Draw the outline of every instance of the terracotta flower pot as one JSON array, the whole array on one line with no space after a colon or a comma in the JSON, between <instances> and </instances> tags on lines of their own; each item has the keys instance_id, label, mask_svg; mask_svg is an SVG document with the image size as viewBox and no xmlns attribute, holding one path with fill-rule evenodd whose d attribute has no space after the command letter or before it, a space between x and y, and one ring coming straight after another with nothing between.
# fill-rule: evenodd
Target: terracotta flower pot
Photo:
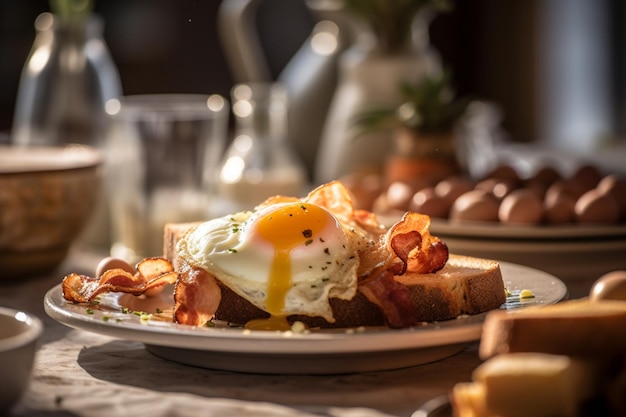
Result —
<instances>
[{"instance_id":1,"label":"terracotta flower pot","mask_svg":"<svg viewBox=\"0 0 626 417\"><path fill-rule=\"evenodd\" d=\"M433 185L439 181L448 177L459 173L460 169L456 155L455 138L453 132L426 134L403 128L396 131L393 138L393 149L386 161L384 174L386 184L401 181L412 185L417 189Z\"/></svg>"}]
</instances>

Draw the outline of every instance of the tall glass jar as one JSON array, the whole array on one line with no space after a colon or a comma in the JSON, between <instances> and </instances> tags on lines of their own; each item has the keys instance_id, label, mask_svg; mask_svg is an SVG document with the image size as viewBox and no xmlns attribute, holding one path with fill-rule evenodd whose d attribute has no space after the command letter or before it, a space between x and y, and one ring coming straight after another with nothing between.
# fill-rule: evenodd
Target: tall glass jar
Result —
<instances>
[{"instance_id":1,"label":"tall glass jar","mask_svg":"<svg viewBox=\"0 0 626 417\"><path fill-rule=\"evenodd\" d=\"M21 146L54 145L77 143L88 145L104 150L108 119L105 112L105 103L111 99L120 97L122 92L119 75L103 37L103 21L93 14L67 16L45 12L39 15L35 21L36 37L20 77L11 137L13 143ZM103 186L97 209L79 239L78 245L84 249L105 252L110 245L109 213L105 208L106 191ZM103 171L106 176L106 165Z\"/></svg>"},{"instance_id":2,"label":"tall glass jar","mask_svg":"<svg viewBox=\"0 0 626 417\"><path fill-rule=\"evenodd\" d=\"M35 22L36 37L21 74L12 130L12 142L23 145L48 145L68 143L81 143L99 147L103 144L106 120L104 106L107 100L121 96L121 85L118 73L103 38L103 22L99 17L91 15L78 19L64 19L57 15L45 12L38 16Z\"/></svg>"},{"instance_id":3,"label":"tall glass jar","mask_svg":"<svg viewBox=\"0 0 626 417\"><path fill-rule=\"evenodd\" d=\"M218 189L220 196L224 198L229 211L238 210L249 210L267 198L274 195L299 196L303 193L306 183L306 173L303 165L287 142L287 94L282 85L274 83L237 84L232 91L232 107L236 122L234 139L227 150L220 166L218 181Z\"/></svg>"}]
</instances>

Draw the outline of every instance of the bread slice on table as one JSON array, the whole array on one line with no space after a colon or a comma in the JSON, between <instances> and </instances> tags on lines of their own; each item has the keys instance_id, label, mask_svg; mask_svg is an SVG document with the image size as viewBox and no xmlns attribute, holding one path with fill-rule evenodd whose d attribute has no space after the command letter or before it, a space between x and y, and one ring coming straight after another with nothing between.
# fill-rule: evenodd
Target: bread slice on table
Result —
<instances>
[{"instance_id":1,"label":"bread slice on table","mask_svg":"<svg viewBox=\"0 0 626 417\"><path fill-rule=\"evenodd\" d=\"M487 417L491 416L512 417L552 417L556 416L569 417L577 417L584 402L594 397L596 393L597 369L594 364L583 360L563 355L554 355L539 353L514 353L495 357L485 362L475 369L472 375L472 382L457 383L453 388L450 397L457 417Z\"/></svg>"},{"instance_id":2,"label":"bread slice on table","mask_svg":"<svg viewBox=\"0 0 626 417\"><path fill-rule=\"evenodd\" d=\"M499 263L495 261L451 254L446 265L438 273L424 274L413 274L409 273L394 278L409 289L411 301L415 304L419 321L428 322L447 320L466 314L476 314L498 308L506 301L505 290ZM359 291L352 300L329 299L336 322L330 323L320 317L299 316L295 315L287 318L291 321L301 321L309 327L337 327L380 326L385 325L385 319L379 308L369 301L365 295ZM240 296L218 280L222 293L222 297L215 319L240 324L244 324L252 319L270 316ZM176 251L176 244L189 229L198 223L167 224L164 233L164 256L179 270L184 260L179 257Z\"/></svg>"},{"instance_id":3,"label":"bread slice on table","mask_svg":"<svg viewBox=\"0 0 626 417\"><path fill-rule=\"evenodd\" d=\"M626 415L626 331L626 301L577 299L552 305L509 311L492 311L487 314L483 327L479 353L484 362L474 371L471 382L456 383L450 395L455 417L519 417L526 416L549 417L553 416L574 417L597 415L616 417Z\"/></svg>"},{"instance_id":4,"label":"bread slice on table","mask_svg":"<svg viewBox=\"0 0 626 417\"><path fill-rule=\"evenodd\" d=\"M520 352L536 352L562 355L591 356L626 355L626 301L611 300L591 301L587 299L578 299L547 306L535 307L512 311L495 311L488 314L484 323L479 351L481 358L485 359L500 354Z\"/></svg>"}]
</instances>

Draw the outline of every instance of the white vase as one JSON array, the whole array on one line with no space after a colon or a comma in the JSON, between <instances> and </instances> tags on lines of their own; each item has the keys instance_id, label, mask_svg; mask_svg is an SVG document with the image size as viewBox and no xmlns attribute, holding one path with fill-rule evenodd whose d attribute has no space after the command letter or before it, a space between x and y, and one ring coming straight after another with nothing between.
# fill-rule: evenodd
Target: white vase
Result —
<instances>
[{"instance_id":1,"label":"white vase","mask_svg":"<svg viewBox=\"0 0 626 417\"><path fill-rule=\"evenodd\" d=\"M361 44L357 44L343 53L339 63L340 67L338 85L331 103L320 143L316 160L315 177L316 182L322 183L337 179L347 174L362 171L381 171L386 157L391 149L391 132L375 132L362 135L357 138L355 134L354 118L361 112L382 106L386 107L401 104L400 89L401 82L416 83L423 75L441 71L440 58L436 52L427 47L392 55L382 54L375 49L365 49Z\"/></svg>"}]
</instances>

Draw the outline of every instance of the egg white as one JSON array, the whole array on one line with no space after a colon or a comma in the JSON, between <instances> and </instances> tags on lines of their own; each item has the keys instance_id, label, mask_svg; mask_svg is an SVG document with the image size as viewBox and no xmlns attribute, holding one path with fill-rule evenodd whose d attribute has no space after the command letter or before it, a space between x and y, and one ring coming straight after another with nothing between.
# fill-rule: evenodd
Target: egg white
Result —
<instances>
[{"instance_id":1,"label":"egg white","mask_svg":"<svg viewBox=\"0 0 626 417\"><path fill-rule=\"evenodd\" d=\"M255 212L244 212L214 219L199 225L184 236L178 243L177 250L180 256L193 266L206 270L235 292L262 310L267 311L268 282L275 249L269 242L259 238L257 227L259 220L283 204L266 207ZM335 322L328 298L351 299L356 295L358 260L357 249L363 237L341 224L332 214L328 213L332 218L323 230L309 242L299 245L291 250L291 287L286 294L282 315L296 314L322 317L331 322Z\"/></svg>"}]
</instances>

